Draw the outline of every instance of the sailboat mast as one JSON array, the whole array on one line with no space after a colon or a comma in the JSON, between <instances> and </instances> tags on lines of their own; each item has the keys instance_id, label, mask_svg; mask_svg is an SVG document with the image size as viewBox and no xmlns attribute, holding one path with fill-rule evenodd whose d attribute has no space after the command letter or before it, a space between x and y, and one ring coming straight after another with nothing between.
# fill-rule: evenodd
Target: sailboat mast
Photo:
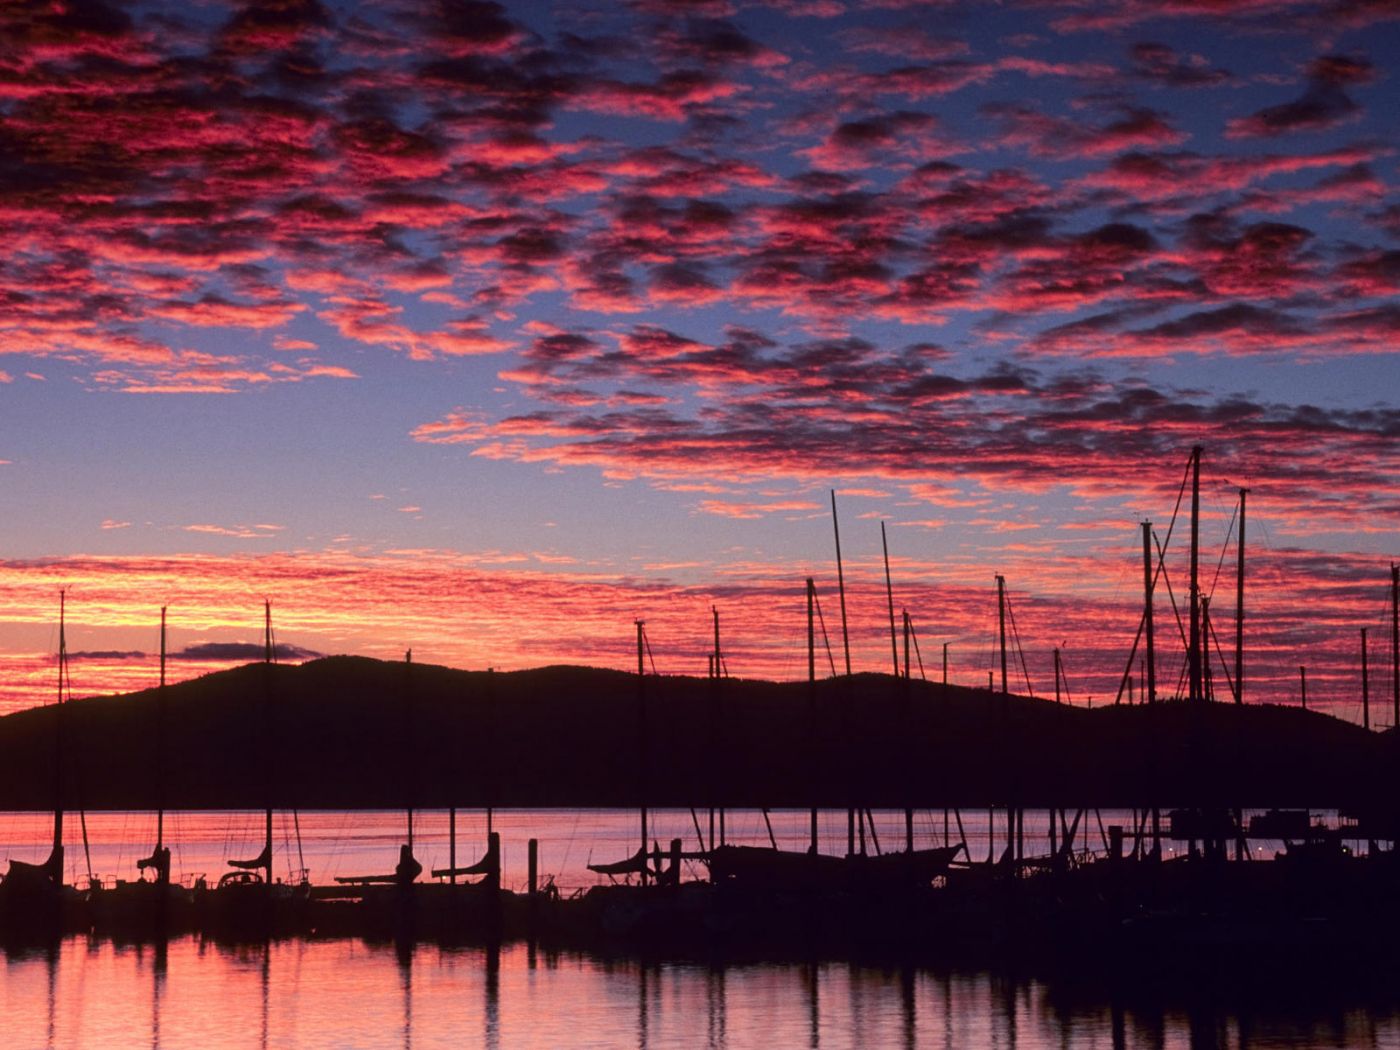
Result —
<instances>
[{"instance_id":1,"label":"sailboat mast","mask_svg":"<svg viewBox=\"0 0 1400 1050\"><path fill-rule=\"evenodd\" d=\"M912 622L907 609L903 609L902 614L904 638L904 660L903 673L906 680L911 678L910 656L911 646ZM921 668L922 663L920 658Z\"/></svg>"},{"instance_id":2,"label":"sailboat mast","mask_svg":"<svg viewBox=\"0 0 1400 1050\"><path fill-rule=\"evenodd\" d=\"M723 665L720 641L720 624L717 606L712 606L714 646L714 677L719 678L724 676L722 669Z\"/></svg>"},{"instance_id":3,"label":"sailboat mast","mask_svg":"<svg viewBox=\"0 0 1400 1050\"><path fill-rule=\"evenodd\" d=\"M809 577L806 581L807 611L807 642L808 664L808 677L809 683L815 683L816 678L815 665L815 623L814 612L816 591L813 578Z\"/></svg>"},{"instance_id":4,"label":"sailboat mast","mask_svg":"<svg viewBox=\"0 0 1400 1050\"><path fill-rule=\"evenodd\" d=\"M838 522L834 488L830 494L832 510L835 546L838 574L838 588L840 601L845 669L846 675L851 676L851 667L843 571L840 546Z\"/></svg>"},{"instance_id":5,"label":"sailboat mast","mask_svg":"<svg viewBox=\"0 0 1400 1050\"><path fill-rule=\"evenodd\" d=\"M275 650L273 641L270 600L265 599L265 644L264 677L265 685L264 708L264 759L266 767L267 805L265 812L265 835L264 856L266 860L264 872L266 885L271 888L273 881L272 849L273 845L273 783L271 750L272 744L270 733L271 717L271 667L275 660Z\"/></svg>"},{"instance_id":6,"label":"sailboat mast","mask_svg":"<svg viewBox=\"0 0 1400 1050\"><path fill-rule=\"evenodd\" d=\"M1246 498L1249 490L1241 487L1240 491L1236 602L1235 691L1235 701L1243 704L1244 682L1245 553L1246 529Z\"/></svg>"},{"instance_id":7,"label":"sailboat mast","mask_svg":"<svg viewBox=\"0 0 1400 1050\"><path fill-rule=\"evenodd\" d=\"M1392 673L1393 725L1400 726L1400 565L1392 564L1391 569L1392 584L1391 589L1392 619L1391 647L1392 651Z\"/></svg>"},{"instance_id":8,"label":"sailboat mast","mask_svg":"<svg viewBox=\"0 0 1400 1050\"><path fill-rule=\"evenodd\" d=\"M815 803L815 789L817 785L817 746L815 646L815 607L816 591L813 578L808 577L806 581L807 615L808 693L809 716L810 722L809 735L811 742L809 757L810 766L808 781ZM818 851L818 808L814 804L810 809L810 851L814 856Z\"/></svg>"},{"instance_id":9,"label":"sailboat mast","mask_svg":"<svg viewBox=\"0 0 1400 1050\"><path fill-rule=\"evenodd\" d=\"M63 785L62 762L64 747L64 728L63 709L67 662L66 639L66 588L60 590L60 623L58 653L58 678L57 709L55 715L54 790L53 856L57 856L62 847L64 814L63 805Z\"/></svg>"},{"instance_id":10,"label":"sailboat mast","mask_svg":"<svg viewBox=\"0 0 1400 1050\"><path fill-rule=\"evenodd\" d=\"M640 826L641 850L644 858L647 852L649 838L648 825L648 811L645 802L645 795L647 779L647 732L644 655L645 649L644 622L638 618L635 622L636 630L638 688L639 738L640 747L639 766L639 776L643 798L640 808ZM643 886L648 882L648 872L645 861L640 876Z\"/></svg>"},{"instance_id":11,"label":"sailboat mast","mask_svg":"<svg viewBox=\"0 0 1400 1050\"><path fill-rule=\"evenodd\" d=\"M1213 680L1209 657L1209 643L1211 635L1211 630L1209 614L1210 604L1210 596L1204 596L1201 602L1202 641L1205 647L1205 652L1202 667L1202 693L1203 699L1214 701Z\"/></svg>"},{"instance_id":12,"label":"sailboat mast","mask_svg":"<svg viewBox=\"0 0 1400 1050\"><path fill-rule=\"evenodd\" d=\"M887 597L894 676L899 677L899 661L896 637L894 609L892 594L892 586L885 524L882 520L881 525L882 545Z\"/></svg>"},{"instance_id":13,"label":"sailboat mast","mask_svg":"<svg viewBox=\"0 0 1400 1050\"><path fill-rule=\"evenodd\" d=\"M1203 698L1200 623L1200 599L1198 569L1199 539L1199 485L1201 446L1194 446L1191 453L1192 485L1190 558L1190 626L1188 659L1189 663L1189 699L1194 702Z\"/></svg>"},{"instance_id":14,"label":"sailboat mast","mask_svg":"<svg viewBox=\"0 0 1400 1050\"><path fill-rule=\"evenodd\" d=\"M157 754L156 773L158 806L157 813L157 827L156 856L163 846L163 839L165 780L164 771L165 758L166 684L167 624L167 607L163 606L161 610L160 643L160 670L159 689L157 701Z\"/></svg>"},{"instance_id":15,"label":"sailboat mast","mask_svg":"<svg viewBox=\"0 0 1400 1050\"><path fill-rule=\"evenodd\" d=\"M1369 681L1367 641L1368 629L1364 627L1360 629L1361 639L1361 660L1363 695L1363 728L1370 729L1369 704Z\"/></svg>"},{"instance_id":16,"label":"sailboat mast","mask_svg":"<svg viewBox=\"0 0 1400 1050\"><path fill-rule=\"evenodd\" d=\"M1004 696L1008 693L1007 656L1006 639L1005 606L1005 585L1004 576L997 574L996 579L997 587L1000 663L1001 691Z\"/></svg>"},{"instance_id":17,"label":"sailboat mast","mask_svg":"<svg viewBox=\"0 0 1400 1050\"><path fill-rule=\"evenodd\" d=\"M413 689L411 677L412 667L412 649L405 651L405 683L407 687L407 695L405 699L405 744L404 755L408 756L414 754ZM410 795L406 809L407 829L407 844L411 855L414 843L414 792L410 791Z\"/></svg>"},{"instance_id":18,"label":"sailboat mast","mask_svg":"<svg viewBox=\"0 0 1400 1050\"><path fill-rule=\"evenodd\" d=\"M1152 555L1152 526L1150 521L1144 521L1141 526L1142 532L1145 606L1144 619L1146 642L1146 691L1145 702L1150 704L1156 700L1156 677L1154 611L1154 577Z\"/></svg>"}]
</instances>

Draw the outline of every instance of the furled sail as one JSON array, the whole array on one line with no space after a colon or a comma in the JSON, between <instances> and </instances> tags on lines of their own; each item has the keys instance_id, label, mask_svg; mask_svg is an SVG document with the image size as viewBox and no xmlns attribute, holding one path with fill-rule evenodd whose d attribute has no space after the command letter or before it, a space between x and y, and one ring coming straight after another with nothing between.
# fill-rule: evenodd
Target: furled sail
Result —
<instances>
[{"instance_id":1,"label":"furled sail","mask_svg":"<svg viewBox=\"0 0 1400 1050\"><path fill-rule=\"evenodd\" d=\"M596 873L613 876L617 875L644 874L651 872L649 855L644 848L639 848L637 852L629 858L618 862L598 864L588 863L587 869Z\"/></svg>"},{"instance_id":2,"label":"furled sail","mask_svg":"<svg viewBox=\"0 0 1400 1050\"><path fill-rule=\"evenodd\" d=\"M13 887L21 886L34 887L49 885L56 888L61 884L64 852L62 845L54 845L49 856L43 863L37 864L11 859L4 882Z\"/></svg>"},{"instance_id":3,"label":"furled sail","mask_svg":"<svg viewBox=\"0 0 1400 1050\"><path fill-rule=\"evenodd\" d=\"M433 877L438 878L485 875L491 875L498 872L500 863L499 850L499 839L493 836L487 851L479 861L467 866L454 868L434 869L432 873Z\"/></svg>"},{"instance_id":4,"label":"furled sail","mask_svg":"<svg viewBox=\"0 0 1400 1050\"><path fill-rule=\"evenodd\" d=\"M253 870L270 867L271 863L271 845L266 845L257 857L246 860L229 860L228 863L231 867L243 870Z\"/></svg>"}]
</instances>

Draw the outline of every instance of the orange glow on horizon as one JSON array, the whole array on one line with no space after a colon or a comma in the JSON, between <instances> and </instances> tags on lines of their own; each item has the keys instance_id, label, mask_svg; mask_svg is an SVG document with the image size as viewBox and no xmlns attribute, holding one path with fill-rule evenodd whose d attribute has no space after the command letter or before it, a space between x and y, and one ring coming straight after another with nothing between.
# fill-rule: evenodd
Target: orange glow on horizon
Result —
<instances>
[{"instance_id":1,"label":"orange glow on horizon","mask_svg":"<svg viewBox=\"0 0 1400 1050\"><path fill-rule=\"evenodd\" d=\"M719 607L726 668L733 676L792 680L806 675L805 576L815 574L831 660L818 630L818 674L842 667L840 614L833 567L742 562L712 569L709 584L511 566L490 568L471 555L414 551L402 555L278 554L259 556L92 557L0 563L0 588L8 635L22 643L0 654L0 712L51 702L56 694L57 592L68 586L68 642L75 696L135 691L157 684L159 606L169 605L168 681L176 682L257 658L194 659L186 650L210 643L262 643L262 598L271 598L276 641L318 654L349 653L396 660L410 647L419 661L466 668L518 669L562 662L629 670L636 666L632 621L643 619L659 673L704 675L712 643L710 606ZM1007 546L995 570L977 559L939 564L894 557L896 620L909 608L918 649L910 664L935 681L941 676L942 643L949 643L951 683L985 688L988 671L998 671L994 571L1006 574L1014 623L1009 629L1011 690L1052 695L1051 649L1059 645L1073 702L1112 702L1140 618L1140 572L1129 542L1069 554L1032 543ZM1309 704L1360 720L1359 625L1372 624L1372 722L1389 725L1388 580L1372 556L1271 550L1253 560L1247 625L1248 701L1297 703L1297 665L1308 664ZM846 572L853 669L890 672L889 617L878 555L848 558ZM1175 693L1184 657L1166 587L1158 586L1159 696ZM1233 573L1220 576L1212 653L1218 696L1228 694L1224 668L1233 666ZM1185 602L1185 581L1171 577L1177 603ZM1202 583L1208 594L1214 566Z\"/></svg>"}]
</instances>

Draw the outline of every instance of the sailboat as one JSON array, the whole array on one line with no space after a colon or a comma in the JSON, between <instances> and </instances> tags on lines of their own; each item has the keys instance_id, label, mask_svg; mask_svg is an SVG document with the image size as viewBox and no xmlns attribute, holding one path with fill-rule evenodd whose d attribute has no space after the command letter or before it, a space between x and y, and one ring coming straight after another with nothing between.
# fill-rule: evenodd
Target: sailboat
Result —
<instances>
[{"instance_id":1,"label":"sailboat","mask_svg":"<svg viewBox=\"0 0 1400 1050\"><path fill-rule=\"evenodd\" d=\"M156 705L155 756L152 772L157 799L156 822L156 840L150 855L135 862L137 870L143 877L135 881L118 880L109 890L94 883L89 895L94 926L99 930L118 930L130 934L145 934L159 938L188 927L192 919L192 895L186 888L171 884L171 851L165 840L166 760L166 639L167 608L162 606L160 630L160 674Z\"/></svg>"},{"instance_id":2,"label":"sailboat","mask_svg":"<svg viewBox=\"0 0 1400 1050\"><path fill-rule=\"evenodd\" d=\"M24 940L57 936L65 927L65 917L73 914L81 902L77 891L63 884L64 854L63 838L64 816L64 705L68 684L68 656L66 646L66 591L61 589L58 652L58 690L54 720L53 759L53 812L52 841L49 856L41 863L11 860L0 886L0 929L6 937Z\"/></svg>"},{"instance_id":3,"label":"sailboat","mask_svg":"<svg viewBox=\"0 0 1400 1050\"><path fill-rule=\"evenodd\" d=\"M272 666L275 661L270 602L265 599L262 734L262 755L266 804L264 812L264 846L254 858L227 860L231 870L223 875L204 901L212 925L222 932L237 936L265 937L277 932L299 928L305 924L310 887L306 872L302 870L294 881L284 883L273 879L273 824L274 778L272 750Z\"/></svg>"},{"instance_id":4,"label":"sailboat","mask_svg":"<svg viewBox=\"0 0 1400 1050\"><path fill-rule=\"evenodd\" d=\"M391 873L360 876L336 876L335 882L343 886L350 886L359 888L358 907L372 913L357 924L361 927L380 927L397 936L412 937L415 931L416 901L415 885L424 868L414 855L414 800L410 793L406 813L406 842L400 846L398 862ZM411 751L412 723L412 687L411 683L412 653L409 649L404 660L406 690L403 700L405 716L403 751ZM387 894L380 887L388 887Z\"/></svg>"},{"instance_id":5,"label":"sailboat","mask_svg":"<svg viewBox=\"0 0 1400 1050\"><path fill-rule=\"evenodd\" d=\"M766 893L776 891L824 893L850 891L910 890L929 886L934 879L945 874L956 857L966 849L962 842L932 848L914 849L912 831L912 811L906 810L906 850L872 855L864 850L864 821L871 818L868 810L850 808L847 856L842 857L819 852L817 839L818 811L811 809L811 842L807 851L780 850L775 844L770 848L727 844L714 847L708 854L711 879L716 886ZM810 577L806 582L809 698L810 715L815 721L816 647L816 618L818 611L815 583ZM843 614L843 637L849 677L849 655L844 612L844 583L834 490L832 504L838 575ZM885 543L886 586L890 609L891 641L898 676L898 661L895 647L893 603L888 564L888 547ZM860 820L860 852L854 847L856 821ZM809 744L809 762L816 762L815 747Z\"/></svg>"},{"instance_id":6,"label":"sailboat","mask_svg":"<svg viewBox=\"0 0 1400 1050\"><path fill-rule=\"evenodd\" d=\"M157 700L157 753L155 773L158 797L156 842L151 855L137 862L138 871L143 872L153 871L155 885L168 888L170 882L171 850L164 843L164 776L165 754L164 744L166 709L166 645L167 607L161 607L160 645L160 676Z\"/></svg>"},{"instance_id":7,"label":"sailboat","mask_svg":"<svg viewBox=\"0 0 1400 1050\"><path fill-rule=\"evenodd\" d=\"M453 848L448 867L431 871L433 878L450 881L434 885L417 881L425 869L414 853L415 784L407 784L406 841L400 846L398 862L391 872L368 875L336 876L334 881L348 890L321 894L317 928L335 928L342 924L351 929L373 931L408 940L423 932L452 937L471 929L479 933L490 933L489 920L494 919L500 882L500 835L489 831L487 850L479 861L461 867L455 864L455 809L452 836ZM404 659L405 681L403 739L400 749L406 754L414 753L414 700L411 649ZM479 882L458 884L457 878L480 876Z\"/></svg>"}]
</instances>

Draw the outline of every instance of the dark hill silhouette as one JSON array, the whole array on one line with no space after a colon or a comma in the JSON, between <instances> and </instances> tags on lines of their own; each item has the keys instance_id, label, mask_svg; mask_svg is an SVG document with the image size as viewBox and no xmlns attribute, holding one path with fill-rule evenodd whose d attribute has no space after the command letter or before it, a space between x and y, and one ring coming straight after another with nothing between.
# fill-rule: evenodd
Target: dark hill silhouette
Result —
<instances>
[{"instance_id":1,"label":"dark hill silhouette","mask_svg":"<svg viewBox=\"0 0 1400 1050\"><path fill-rule=\"evenodd\" d=\"M1168 703L1087 710L1035 699L867 674L815 684L650 676L564 665L502 674L334 656L298 666L248 664L167 688L166 770L157 771L157 690L77 701L64 707L66 805L93 808L153 808L161 780L168 805L193 808L261 807L269 797L263 740L270 739L274 804L305 807L522 806L711 805L827 806L1098 805L1356 806L1387 793L1398 745L1394 734L1374 735L1323 714L1273 706ZM52 806L54 706L0 718L0 810ZM645 695L645 750L640 698Z\"/></svg>"}]
</instances>

